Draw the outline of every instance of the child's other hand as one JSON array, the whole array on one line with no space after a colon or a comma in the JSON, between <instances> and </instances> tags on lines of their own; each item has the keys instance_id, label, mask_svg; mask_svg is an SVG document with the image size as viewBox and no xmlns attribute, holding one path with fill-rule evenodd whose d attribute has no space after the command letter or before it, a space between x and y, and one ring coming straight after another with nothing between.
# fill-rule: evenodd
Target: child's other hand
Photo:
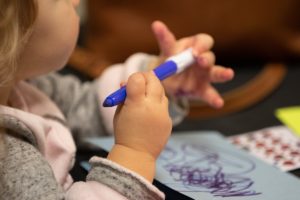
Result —
<instances>
[{"instance_id":1,"label":"child's other hand","mask_svg":"<svg viewBox=\"0 0 300 200\"><path fill-rule=\"evenodd\" d=\"M218 108L222 107L224 103L223 99L217 91L211 84L214 83L220 83L228 81L232 79L234 75L234 73L232 69L221 66L215 65L215 56L211 49L214 42L211 36L204 34L199 34L177 40L171 31L167 27L165 24L159 21L155 21L152 25L152 28L158 42L161 52L160 58L158 64L162 62L167 58L188 48L192 47L194 55L197 60L196 64L177 75L170 77L163 82L166 92L175 95L185 95L194 98L199 98L206 102L213 107Z\"/></svg>"}]
</instances>

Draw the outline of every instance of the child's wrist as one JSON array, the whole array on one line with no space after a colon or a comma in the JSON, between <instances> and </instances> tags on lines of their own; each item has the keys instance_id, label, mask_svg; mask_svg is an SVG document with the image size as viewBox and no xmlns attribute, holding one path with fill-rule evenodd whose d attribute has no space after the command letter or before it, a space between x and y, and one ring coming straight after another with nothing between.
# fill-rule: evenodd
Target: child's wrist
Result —
<instances>
[{"instance_id":1,"label":"child's wrist","mask_svg":"<svg viewBox=\"0 0 300 200\"><path fill-rule=\"evenodd\" d=\"M115 144L109 154L107 158L108 159L121 165L128 169L133 171L139 174L145 178L149 181L152 182L155 174L155 166L156 160L151 154L133 149L129 147L123 145L117 144Z\"/></svg>"}]
</instances>

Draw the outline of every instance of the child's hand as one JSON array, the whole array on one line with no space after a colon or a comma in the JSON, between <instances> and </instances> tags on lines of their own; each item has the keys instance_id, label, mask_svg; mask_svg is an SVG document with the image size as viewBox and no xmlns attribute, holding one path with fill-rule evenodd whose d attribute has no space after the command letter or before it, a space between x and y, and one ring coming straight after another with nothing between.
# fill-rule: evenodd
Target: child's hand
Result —
<instances>
[{"instance_id":1,"label":"child's hand","mask_svg":"<svg viewBox=\"0 0 300 200\"><path fill-rule=\"evenodd\" d=\"M193 47L193 52L197 60L196 64L179 74L168 78L163 83L167 92L174 95L186 95L195 98L199 98L216 108L222 107L224 103L220 95L210 83L220 83L228 81L232 79L234 75L233 69L215 65L215 56L211 49L214 42L211 36L205 34L201 34L176 40L173 34L169 30L166 25L159 21L155 21L152 25L152 28L158 42L161 52L159 63L163 62L166 58L182 51L190 47Z\"/></svg>"},{"instance_id":2,"label":"child's hand","mask_svg":"<svg viewBox=\"0 0 300 200\"><path fill-rule=\"evenodd\" d=\"M126 146L133 149L151 154L155 158L159 155L165 144L170 134L172 126L168 111L168 101L165 95L164 90L160 82L153 72L148 72L144 73L136 73L130 76L126 87L127 97L124 104L117 109L114 120L114 125L116 141L114 142L117 144Z\"/></svg>"},{"instance_id":3,"label":"child's hand","mask_svg":"<svg viewBox=\"0 0 300 200\"><path fill-rule=\"evenodd\" d=\"M147 179L152 180L154 173L154 169L155 161L164 147L171 133L172 123L168 111L168 101L161 83L152 71L150 72L140 73L136 73L130 76L126 87L127 97L123 105L119 106L116 112L114 120L115 138L115 145L108 158L118 163L139 173L147 178ZM145 174L145 170L148 171L150 167L151 174Z\"/></svg>"}]
</instances>

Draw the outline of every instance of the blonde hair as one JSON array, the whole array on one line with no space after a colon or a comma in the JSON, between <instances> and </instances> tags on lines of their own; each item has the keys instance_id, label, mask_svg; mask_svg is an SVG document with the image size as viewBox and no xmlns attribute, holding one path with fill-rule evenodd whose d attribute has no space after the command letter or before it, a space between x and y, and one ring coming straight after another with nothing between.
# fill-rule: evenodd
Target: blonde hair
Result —
<instances>
[{"instance_id":1,"label":"blonde hair","mask_svg":"<svg viewBox=\"0 0 300 200\"><path fill-rule=\"evenodd\" d=\"M13 77L16 67L17 60L20 53L24 45L28 39L30 35L32 27L36 18L37 13L37 9L36 5L35 0L0 0L0 87L4 85Z\"/></svg>"},{"instance_id":2,"label":"blonde hair","mask_svg":"<svg viewBox=\"0 0 300 200\"><path fill-rule=\"evenodd\" d=\"M0 0L0 89L6 85L14 76L16 68L16 63L24 45L30 36L32 28L36 18L37 14L37 6L35 0ZM4 156L5 150L5 145L3 136L4 129L0 127L0 158Z\"/></svg>"}]
</instances>

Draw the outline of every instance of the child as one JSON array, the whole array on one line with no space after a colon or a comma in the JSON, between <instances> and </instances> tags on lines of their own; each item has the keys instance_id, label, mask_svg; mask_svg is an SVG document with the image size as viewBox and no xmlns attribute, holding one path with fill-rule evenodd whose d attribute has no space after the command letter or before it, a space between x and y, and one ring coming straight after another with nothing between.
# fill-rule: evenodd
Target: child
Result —
<instances>
[{"instance_id":1,"label":"child","mask_svg":"<svg viewBox=\"0 0 300 200\"><path fill-rule=\"evenodd\" d=\"M112 67L94 82L81 85L74 77L62 77L55 73L45 76L35 77L60 69L66 62L75 45L78 33L78 18L74 10L80 0L0 0L0 93L0 199L102 199L163 199L165 195L151 184L155 173L155 161L166 143L171 131L171 122L168 112L168 102L161 84L152 72L141 72L130 75L127 84L127 98L124 104L119 106L114 118L114 127L115 145L106 159L95 156L90 161L92 168L87 177L86 182L73 182L68 172L73 166L75 154L75 146L68 127L74 132L78 142L83 133L103 135L110 130L105 123L111 123L109 113L97 111L104 95L100 90L126 78L134 71L149 68L169 56L191 46L195 49L195 55L198 59L198 65L179 75L172 77L163 84L170 94L174 94L179 90L185 93L201 96L205 100L216 107L220 107L223 103L220 97L209 82L219 82L231 79L233 75L232 70L214 66L214 55L210 51L212 44L211 38L205 35L200 35L176 41L173 36L161 22L155 22L152 27L159 41L162 54L158 59L141 54L135 55L124 63L124 70L120 70L120 66ZM184 85L177 85L176 81L181 81ZM197 81L195 75L202 79Z\"/></svg>"}]
</instances>

